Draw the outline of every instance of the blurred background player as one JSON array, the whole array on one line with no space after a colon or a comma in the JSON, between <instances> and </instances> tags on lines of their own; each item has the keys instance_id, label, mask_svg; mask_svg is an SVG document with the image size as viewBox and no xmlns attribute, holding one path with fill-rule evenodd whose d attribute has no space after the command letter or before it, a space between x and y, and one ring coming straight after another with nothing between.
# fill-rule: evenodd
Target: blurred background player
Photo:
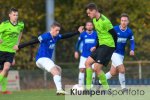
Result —
<instances>
[{"instance_id":1,"label":"blurred background player","mask_svg":"<svg viewBox=\"0 0 150 100\"><path fill-rule=\"evenodd\" d=\"M89 89L91 88L92 78L92 71L93 73L91 66L92 68L92 64L94 64L94 69L98 77L102 84L104 89L107 90L109 89L109 87L105 74L102 70L102 69L103 66L107 66L115 49L115 45L117 40L117 35L113 28L113 26L109 19L104 16L104 15L99 12L97 6L93 3L89 3L86 7L86 12L87 14L93 21L94 26L97 33L99 46L97 47L95 51L92 52L92 53L87 59L85 63L86 69L86 88ZM80 31L81 34L82 30L82 28ZM80 28L82 27L83 29L82 25Z\"/></svg>"},{"instance_id":2,"label":"blurred background player","mask_svg":"<svg viewBox=\"0 0 150 100\"><path fill-rule=\"evenodd\" d=\"M24 23L22 21L18 21L18 10L14 8L11 8L9 12L9 20L7 20L1 23L0 26L0 66L1 64L0 71L1 69L0 76L0 83L2 87L2 93L5 94L11 94L11 92L9 91L7 91L7 80L8 72L10 68L11 64L12 66L13 59L15 55L17 48L18 44L19 45L22 34L22 32L24 28Z\"/></svg>"},{"instance_id":3,"label":"blurred background player","mask_svg":"<svg viewBox=\"0 0 150 100\"><path fill-rule=\"evenodd\" d=\"M85 73L85 67L86 69L85 65L85 62L88 56L90 56L92 51L96 49L97 41L97 37L98 39L96 31L93 30L93 26L92 22L86 22L85 28L86 30L81 33L76 44L75 52L74 55L77 60L79 57L79 47L81 42L83 43L81 55L80 57L79 68L78 84L80 85L84 85ZM93 80L93 85L95 82L95 72L93 72L92 78ZM94 69L94 64L92 66Z\"/></svg>"},{"instance_id":4,"label":"blurred background player","mask_svg":"<svg viewBox=\"0 0 150 100\"><path fill-rule=\"evenodd\" d=\"M48 32L44 33L37 38L26 43L24 43L18 46L19 49L23 48L23 47L37 43L41 42L40 43L37 53L36 58L36 63L37 67L39 67L41 69L45 70L53 75L53 79L56 86L57 90L56 94L59 95L63 95L68 94L62 89L61 74L61 67L60 67L53 62L52 60L52 56L56 42L61 39L65 39L73 36L78 34L78 32L74 33L62 34L64 35L59 34L60 28L61 27L59 23L55 22L51 25L50 32Z\"/></svg>"},{"instance_id":5,"label":"blurred background player","mask_svg":"<svg viewBox=\"0 0 150 100\"><path fill-rule=\"evenodd\" d=\"M125 48L128 38L130 41L130 55L133 56L134 56L134 52L135 46L134 38L132 30L128 27L129 22L129 18L127 14L126 13L122 13L124 14L121 14L120 23L120 25L114 26L114 28L117 33L118 37L116 50L114 52L111 59L112 61L112 63L110 71L106 73L106 78L109 79L113 76L119 73L118 77L119 79L120 85L121 83L121 88L124 89L125 89L125 68L123 63L125 52Z\"/></svg>"}]
</instances>

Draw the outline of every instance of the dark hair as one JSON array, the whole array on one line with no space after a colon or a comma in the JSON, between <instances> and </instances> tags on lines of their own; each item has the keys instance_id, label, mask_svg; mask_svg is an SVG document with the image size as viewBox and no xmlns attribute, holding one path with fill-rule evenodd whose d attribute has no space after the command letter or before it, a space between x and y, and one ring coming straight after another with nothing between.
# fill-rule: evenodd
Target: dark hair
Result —
<instances>
[{"instance_id":1,"label":"dark hair","mask_svg":"<svg viewBox=\"0 0 150 100\"><path fill-rule=\"evenodd\" d=\"M60 23L59 23L55 21L51 26L52 27L60 27L61 29L61 27Z\"/></svg>"},{"instance_id":2,"label":"dark hair","mask_svg":"<svg viewBox=\"0 0 150 100\"><path fill-rule=\"evenodd\" d=\"M89 9L90 10L98 10L97 5L94 3L89 3L88 5L87 3L85 10Z\"/></svg>"},{"instance_id":3,"label":"dark hair","mask_svg":"<svg viewBox=\"0 0 150 100\"><path fill-rule=\"evenodd\" d=\"M86 27L87 23L92 23L93 25L92 21L87 21L85 24Z\"/></svg>"},{"instance_id":4,"label":"dark hair","mask_svg":"<svg viewBox=\"0 0 150 100\"><path fill-rule=\"evenodd\" d=\"M9 11L9 13L14 12L18 12L18 9L14 8L11 8Z\"/></svg>"},{"instance_id":5,"label":"dark hair","mask_svg":"<svg viewBox=\"0 0 150 100\"><path fill-rule=\"evenodd\" d=\"M120 17L120 18L125 17L127 17L129 20L129 17L127 13L122 13Z\"/></svg>"}]
</instances>

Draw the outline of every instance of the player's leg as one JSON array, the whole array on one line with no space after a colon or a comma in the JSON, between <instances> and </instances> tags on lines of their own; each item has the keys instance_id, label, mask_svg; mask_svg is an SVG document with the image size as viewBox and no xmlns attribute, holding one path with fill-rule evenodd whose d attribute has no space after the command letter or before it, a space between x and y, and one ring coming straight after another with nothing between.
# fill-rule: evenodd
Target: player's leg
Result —
<instances>
[{"instance_id":1,"label":"player's leg","mask_svg":"<svg viewBox=\"0 0 150 100\"><path fill-rule=\"evenodd\" d=\"M5 62L4 65L3 69L0 74L1 76L2 74L3 78L1 81L2 92L0 93L5 94L11 94L11 92L7 90L7 85L8 81L7 78L10 66L11 66L11 63L9 62Z\"/></svg>"},{"instance_id":2,"label":"player's leg","mask_svg":"<svg viewBox=\"0 0 150 100\"><path fill-rule=\"evenodd\" d=\"M57 92L57 94L66 94L65 90L64 92L62 88L61 75L61 68L58 66L54 64L54 63L51 59L47 58L42 57L44 58L40 58L36 61L36 65L40 68L45 70L53 75L53 79L56 86Z\"/></svg>"},{"instance_id":3,"label":"player's leg","mask_svg":"<svg viewBox=\"0 0 150 100\"><path fill-rule=\"evenodd\" d=\"M11 92L7 90L7 85L8 85L8 78L7 78L8 77L9 70L4 77L1 84L2 92L3 94L11 94L12 92ZM11 65L13 66L13 65L15 65L15 59L13 59L13 61ZM3 67L2 67L2 70L0 72L3 70ZM2 66L3 66L3 65Z\"/></svg>"},{"instance_id":4,"label":"player's leg","mask_svg":"<svg viewBox=\"0 0 150 100\"><path fill-rule=\"evenodd\" d=\"M95 62L93 58L89 56L86 61L85 63L86 69L86 88L89 89L91 88L92 80L92 75L93 71L92 68L92 64Z\"/></svg>"},{"instance_id":5,"label":"player's leg","mask_svg":"<svg viewBox=\"0 0 150 100\"><path fill-rule=\"evenodd\" d=\"M111 67L110 71L105 74L107 79L113 78L111 77L114 76L118 73L116 67L115 68L112 64Z\"/></svg>"},{"instance_id":6,"label":"player's leg","mask_svg":"<svg viewBox=\"0 0 150 100\"><path fill-rule=\"evenodd\" d=\"M84 85L85 73L85 62L87 58L81 56L80 59L79 66L79 70L78 83L80 85Z\"/></svg>"},{"instance_id":7,"label":"player's leg","mask_svg":"<svg viewBox=\"0 0 150 100\"><path fill-rule=\"evenodd\" d=\"M0 76L0 81L2 88L2 92L0 93L5 94L11 94L11 92L7 90L7 82L8 84L7 78L10 67L12 64L15 53L5 52L0 51L0 66L1 64L0 69L1 67L0 71L1 69Z\"/></svg>"},{"instance_id":8,"label":"player's leg","mask_svg":"<svg viewBox=\"0 0 150 100\"><path fill-rule=\"evenodd\" d=\"M121 55L117 53L113 53L111 60L112 58L112 65L114 66L111 67L110 74L113 76L117 74L118 73L119 73L119 77L118 75L119 81L120 83L122 88L125 88L125 68L123 64L123 62L124 56ZM108 77L109 77L108 73L107 76Z\"/></svg>"},{"instance_id":9,"label":"player's leg","mask_svg":"<svg viewBox=\"0 0 150 100\"><path fill-rule=\"evenodd\" d=\"M120 84L121 84L121 88L123 89L126 88L125 85L125 68L123 64L122 64L117 67L119 74L118 76Z\"/></svg>"},{"instance_id":10,"label":"player's leg","mask_svg":"<svg viewBox=\"0 0 150 100\"><path fill-rule=\"evenodd\" d=\"M94 68L94 63L92 66L93 71L92 76L92 84L95 85L96 75Z\"/></svg>"},{"instance_id":11,"label":"player's leg","mask_svg":"<svg viewBox=\"0 0 150 100\"><path fill-rule=\"evenodd\" d=\"M109 88L109 87L105 74L102 69L103 65L98 63L95 63L95 65L94 69L98 77L101 82L102 85L104 89L108 90Z\"/></svg>"},{"instance_id":12,"label":"player's leg","mask_svg":"<svg viewBox=\"0 0 150 100\"><path fill-rule=\"evenodd\" d=\"M117 68L116 67L120 65L122 62L122 61L118 55L117 53L113 53L112 57L111 58L112 63L110 71L106 73L106 78L109 79L113 76L115 76L117 73Z\"/></svg>"},{"instance_id":13,"label":"player's leg","mask_svg":"<svg viewBox=\"0 0 150 100\"><path fill-rule=\"evenodd\" d=\"M80 68L79 70L78 83L80 85L84 85L85 73L85 68Z\"/></svg>"},{"instance_id":14,"label":"player's leg","mask_svg":"<svg viewBox=\"0 0 150 100\"><path fill-rule=\"evenodd\" d=\"M100 81L101 81L101 83L104 88L105 89L107 89L105 90L109 89L109 87L105 74L102 70L103 65L104 66L107 66L109 62L114 51L114 48L113 48L106 46L100 46L97 51L96 63L97 61L95 68L96 66L96 70L97 76L98 76Z\"/></svg>"}]
</instances>

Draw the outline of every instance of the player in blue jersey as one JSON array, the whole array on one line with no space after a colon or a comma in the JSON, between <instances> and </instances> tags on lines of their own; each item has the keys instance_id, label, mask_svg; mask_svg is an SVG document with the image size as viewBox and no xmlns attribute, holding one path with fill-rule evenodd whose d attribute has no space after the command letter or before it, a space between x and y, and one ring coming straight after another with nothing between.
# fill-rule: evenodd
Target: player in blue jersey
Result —
<instances>
[{"instance_id":1,"label":"player in blue jersey","mask_svg":"<svg viewBox=\"0 0 150 100\"><path fill-rule=\"evenodd\" d=\"M86 22L85 28L87 29L81 33L76 44L75 54L74 54L76 59L80 58L79 57L79 45L82 41L83 43L82 51L81 53L79 67L79 71L78 84L80 85L84 85L85 67L86 69L85 64L85 62L88 57L89 56L90 56L92 51L95 49L96 49L97 41L97 35L96 31L93 30L93 26L92 22ZM93 84L95 80L95 72L93 72L92 78L93 80ZM94 68L94 65L91 66Z\"/></svg>"},{"instance_id":2,"label":"player in blue jersey","mask_svg":"<svg viewBox=\"0 0 150 100\"><path fill-rule=\"evenodd\" d=\"M30 45L37 43L39 43L40 41L40 43L36 57L36 65L41 69L45 70L53 75L53 79L56 86L57 90L56 94L59 95L63 95L67 93L62 89L61 76L61 67L60 67L53 62L51 58L52 58L52 56L56 42L61 39L69 38L70 37L78 34L77 32L75 33L61 34L59 34L60 28L60 24L56 22L54 22L51 27L50 32L47 32L41 35L36 39L30 41L26 43L20 44L18 47L19 49L24 47Z\"/></svg>"},{"instance_id":3,"label":"player in blue jersey","mask_svg":"<svg viewBox=\"0 0 150 100\"><path fill-rule=\"evenodd\" d=\"M109 79L113 76L117 74L118 71L119 73L119 81L121 85L121 88L124 90L126 90L125 83L125 68L123 63L125 52L125 47L128 39L129 41L130 39L130 55L133 56L134 56L134 52L135 46L134 38L132 30L128 27L129 22L129 18L127 14L126 13L122 13L124 14L121 14L121 19L120 17L121 22L120 25L116 26L114 26L115 31L116 31L118 36L117 45L116 49L111 58L112 62L112 65L110 71L106 73L106 78Z\"/></svg>"}]
</instances>

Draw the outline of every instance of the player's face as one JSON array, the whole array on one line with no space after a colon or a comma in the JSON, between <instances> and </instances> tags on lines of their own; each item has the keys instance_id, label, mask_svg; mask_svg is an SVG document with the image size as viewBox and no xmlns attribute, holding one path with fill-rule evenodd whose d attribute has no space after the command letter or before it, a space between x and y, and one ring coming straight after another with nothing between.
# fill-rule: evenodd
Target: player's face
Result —
<instances>
[{"instance_id":1,"label":"player's face","mask_svg":"<svg viewBox=\"0 0 150 100\"><path fill-rule=\"evenodd\" d=\"M93 24L91 22L87 22L85 28L87 29L85 30L92 31L93 29Z\"/></svg>"},{"instance_id":2,"label":"player's face","mask_svg":"<svg viewBox=\"0 0 150 100\"><path fill-rule=\"evenodd\" d=\"M94 10L87 9L87 11L86 11L88 16L92 19L96 17L96 12L98 11Z\"/></svg>"},{"instance_id":3,"label":"player's face","mask_svg":"<svg viewBox=\"0 0 150 100\"><path fill-rule=\"evenodd\" d=\"M18 18L18 12L14 12L12 11L9 15L10 20L14 22L17 22Z\"/></svg>"},{"instance_id":4,"label":"player's face","mask_svg":"<svg viewBox=\"0 0 150 100\"><path fill-rule=\"evenodd\" d=\"M126 17L121 17L121 26L124 28L126 28L129 22L128 18Z\"/></svg>"},{"instance_id":5,"label":"player's face","mask_svg":"<svg viewBox=\"0 0 150 100\"><path fill-rule=\"evenodd\" d=\"M54 26L56 27L53 27L51 28L51 32L53 36L57 36L60 30L60 27Z\"/></svg>"}]
</instances>

